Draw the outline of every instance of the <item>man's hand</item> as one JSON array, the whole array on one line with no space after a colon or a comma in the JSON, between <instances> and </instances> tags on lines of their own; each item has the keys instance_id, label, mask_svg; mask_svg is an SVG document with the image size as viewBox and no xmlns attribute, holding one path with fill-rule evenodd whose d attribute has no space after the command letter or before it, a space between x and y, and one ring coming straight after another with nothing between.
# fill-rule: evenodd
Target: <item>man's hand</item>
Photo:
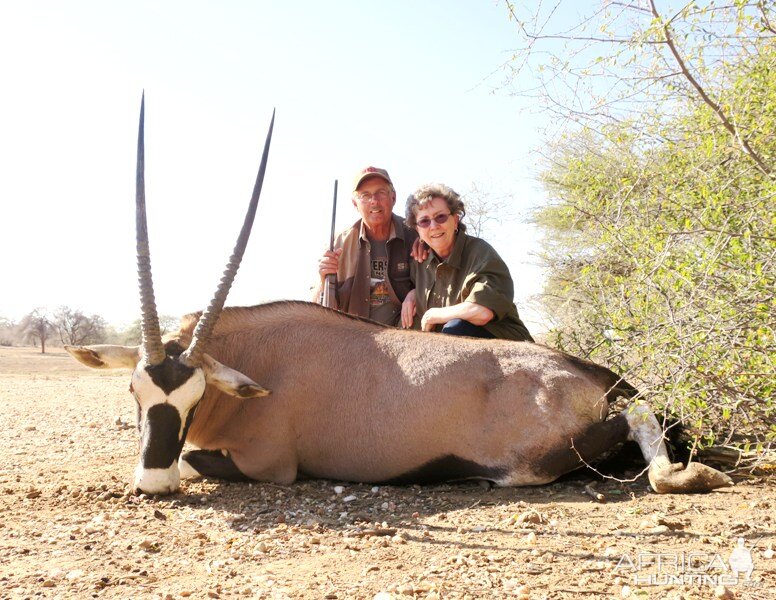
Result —
<instances>
[{"instance_id":1,"label":"man's hand","mask_svg":"<svg viewBox=\"0 0 776 600\"><path fill-rule=\"evenodd\" d=\"M407 295L402 303L401 314L401 324L403 328L408 329L412 327L416 310L416 292L413 288Z\"/></svg>"},{"instance_id":2,"label":"man's hand","mask_svg":"<svg viewBox=\"0 0 776 600\"><path fill-rule=\"evenodd\" d=\"M419 237L414 241L412 249L410 254L417 262L422 263L426 260L429 254L429 248Z\"/></svg>"},{"instance_id":3,"label":"man's hand","mask_svg":"<svg viewBox=\"0 0 776 600\"><path fill-rule=\"evenodd\" d=\"M322 282L327 275L336 275L338 270L339 258L343 250L341 247L332 251L326 251L325 253L319 262L319 272Z\"/></svg>"}]
</instances>

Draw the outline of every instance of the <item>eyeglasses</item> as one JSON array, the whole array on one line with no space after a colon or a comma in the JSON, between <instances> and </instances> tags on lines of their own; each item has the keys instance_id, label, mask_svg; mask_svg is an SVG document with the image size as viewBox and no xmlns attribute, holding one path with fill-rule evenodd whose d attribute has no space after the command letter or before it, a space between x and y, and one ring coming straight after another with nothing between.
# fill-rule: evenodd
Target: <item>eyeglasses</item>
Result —
<instances>
[{"instance_id":1,"label":"eyeglasses","mask_svg":"<svg viewBox=\"0 0 776 600\"><path fill-rule=\"evenodd\" d=\"M389 190L385 189L380 189L373 193L371 192L361 192L356 194L356 196L360 201L364 202L368 202L374 199L378 201L382 201L387 199L390 194Z\"/></svg>"},{"instance_id":2,"label":"eyeglasses","mask_svg":"<svg viewBox=\"0 0 776 600\"><path fill-rule=\"evenodd\" d=\"M452 214L446 213L441 213L432 218L424 217L416 221L417 226L421 228L428 228L431 224L432 220L439 225L445 224L451 215Z\"/></svg>"}]
</instances>

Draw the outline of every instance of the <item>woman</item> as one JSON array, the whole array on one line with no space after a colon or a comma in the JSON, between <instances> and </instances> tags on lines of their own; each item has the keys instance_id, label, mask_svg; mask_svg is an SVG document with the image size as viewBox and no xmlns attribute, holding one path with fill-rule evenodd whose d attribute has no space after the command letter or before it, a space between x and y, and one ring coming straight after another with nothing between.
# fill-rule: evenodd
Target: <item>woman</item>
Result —
<instances>
[{"instance_id":1,"label":"woman","mask_svg":"<svg viewBox=\"0 0 776 600\"><path fill-rule=\"evenodd\" d=\"M421 187L407 199L406 214L407 225L416 229L421 239L431 250L426 260L419 264L411 260L411 275L416 289L408 294L402 305L402 326L464 336L534 341L519 316L513 301L513 282L505 263L491 246L483 240L466 234L461 218L465 215L464 206L458 194L446 185L436 183Z\"/></svg>"}]
</instances>

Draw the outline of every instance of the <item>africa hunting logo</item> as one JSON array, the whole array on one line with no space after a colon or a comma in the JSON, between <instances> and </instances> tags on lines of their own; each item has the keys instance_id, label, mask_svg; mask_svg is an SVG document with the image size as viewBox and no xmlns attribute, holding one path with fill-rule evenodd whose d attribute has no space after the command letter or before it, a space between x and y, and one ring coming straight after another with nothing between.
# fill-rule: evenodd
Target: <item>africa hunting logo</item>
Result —
<instances>
[{"instance_id":1,"label":"africa hunting logo","mask_svg":"<svg viewBox=\"0 0 776 600\"><path fill-rule=\"evenodd\" d=\"M634 585L662 585L729 586L740 585L757 588L761 583L752 577L755 568L750 548L746 547L744 538L738 538L737 544L725 561L721 553L711 553L702 551L660 552L640 552L634 555L626 553L622 555L614 569L616 573L632 573L631 580Z\"/></svg>"}]
</instances>

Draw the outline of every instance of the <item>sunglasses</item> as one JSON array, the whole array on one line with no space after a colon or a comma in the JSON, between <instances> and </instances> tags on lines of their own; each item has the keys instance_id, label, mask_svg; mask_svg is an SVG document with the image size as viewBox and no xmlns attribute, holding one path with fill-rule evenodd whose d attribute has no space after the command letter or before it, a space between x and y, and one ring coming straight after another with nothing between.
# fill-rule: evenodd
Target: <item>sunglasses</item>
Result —
<instances>
[{"instance_id":1,"label":"sunglasses","mask_svg":"<svg viewBox=\"0 0 776 600\"><path fill-rule=\"evenodd\" d=\"M448 213L446 214L442 214L436 215L433 219L428 217L424 217L416 221L416 225L421 228L428 228L431 224L432 220L439 225L445 224L452 215Z\"/></svg>"}]
</instances>

